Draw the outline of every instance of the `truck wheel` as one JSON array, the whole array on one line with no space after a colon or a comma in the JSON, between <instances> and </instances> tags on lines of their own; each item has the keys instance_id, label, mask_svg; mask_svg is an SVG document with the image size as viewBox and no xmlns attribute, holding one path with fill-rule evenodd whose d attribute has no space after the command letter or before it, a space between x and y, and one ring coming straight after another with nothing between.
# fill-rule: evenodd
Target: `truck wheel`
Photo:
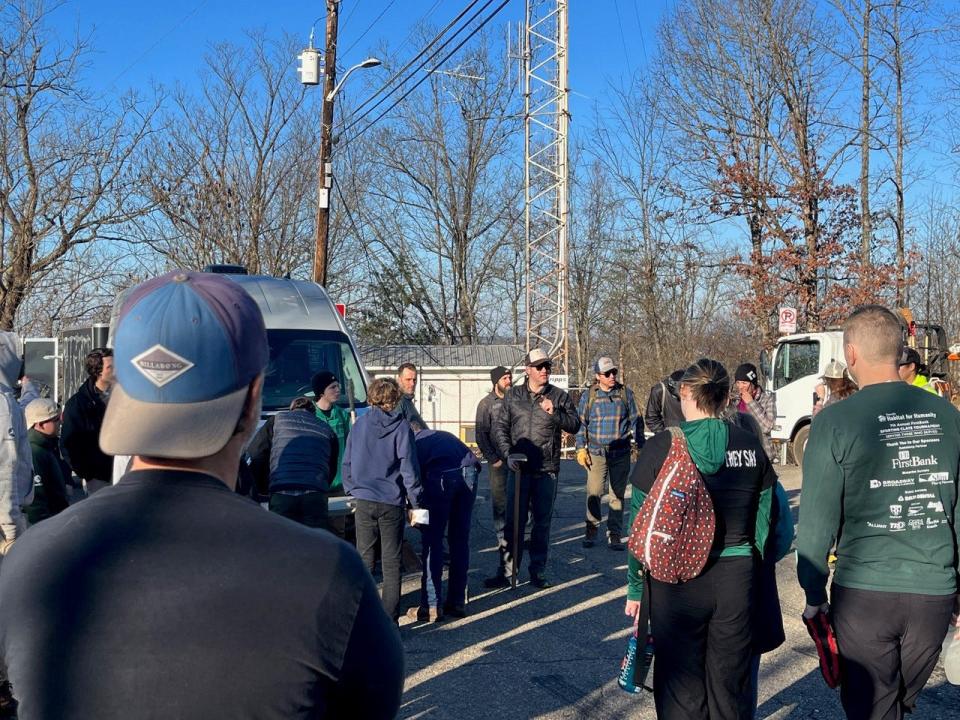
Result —
<instances>
[{"instance_id":1,"label":"truck wheel","mask_svg":"<svg viewBox=\"0 0 960 720\"><path fill-rule=\"evenodd\" d=\"M809 437L810 429L810 425L805 425L798 430L793 439L791 445L792 451L796 464L802 467L803 457Z\"/></svg>"}]
</instances>

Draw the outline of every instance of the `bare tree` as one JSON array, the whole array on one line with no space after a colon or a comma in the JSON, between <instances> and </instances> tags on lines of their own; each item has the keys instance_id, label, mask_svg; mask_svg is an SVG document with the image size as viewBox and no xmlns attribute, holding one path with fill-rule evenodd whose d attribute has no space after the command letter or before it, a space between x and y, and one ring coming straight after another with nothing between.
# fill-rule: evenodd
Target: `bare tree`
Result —
<instances>
[{"instance_id":1,"label":"bare tree","mask_svg":"<svg viewBox=\"0 0 960 720\"><path fill-rule=\"evenodd\" d=\"M432 329L438 339L453 343L473 343L503 324L498 312L485 314L480 301L501 273L499 256L510 251L514 229L520 217L518 170L511 162L520 125L512 106L515 99L509 67L494 55L502 49L486 36L460 53L448 69L435 71L382 125L371 129L373 149L369 186L361 196L367 260L377 266L375 271L393 277L391 302L416 316L416 322Z\"/></svg>"},{"instance_id":2,"label":"bare tree","mask_svg":"<svg viewBox=\"0 0 960 720\"><path fill-rule=\"evenodd\" d=\"M149 155L154 171L148 176L149 190L158 210L143 227L143 240L175 265L198 268L210 263L238 263L252 272L281 276L306 271L311 259L317 140L309 98L290 70L290 58L295 55L292 40L275 41L253 32L244 46L217 45L208 56L198 96L178 90L169 132L155 142Z\"/></svg>"},{"instance_id":3,"label":"bare tree","mask_svg":"<svg viewBox=\"0 0 960 720\"><path fill-rule=\"evenodd\" d=\"M142 150L153 131L159 99L147 103L129 94L110 104L98 103L81 82L78 75L89 46L79 37L63 44L48 27L50 9L41 2L5 2L0 9L0 135L0 327L11 328L25 299L45 278L58 271L80 246L90 244L148 213L152 202L140 192L143 175Z\"/></svg>"}]
</instances>

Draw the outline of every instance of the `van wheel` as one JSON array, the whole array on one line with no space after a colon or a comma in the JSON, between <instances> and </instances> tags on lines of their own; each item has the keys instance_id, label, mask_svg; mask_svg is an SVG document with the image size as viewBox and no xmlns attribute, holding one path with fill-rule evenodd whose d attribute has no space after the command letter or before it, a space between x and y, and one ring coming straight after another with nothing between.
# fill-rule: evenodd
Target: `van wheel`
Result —
<instances>
[{"instance_id":1,"label":"van wheel","mask_svg":"<svg viewBox=\"0 0 960 720\"><path fill-rule=\"evenodd\" d=\"M802 467L803 457L809 437L810 429L810 425L805 425L799 429L794 437L791 445L792 451L795 461L798 466Z\"/></svg>"}]
</instances>

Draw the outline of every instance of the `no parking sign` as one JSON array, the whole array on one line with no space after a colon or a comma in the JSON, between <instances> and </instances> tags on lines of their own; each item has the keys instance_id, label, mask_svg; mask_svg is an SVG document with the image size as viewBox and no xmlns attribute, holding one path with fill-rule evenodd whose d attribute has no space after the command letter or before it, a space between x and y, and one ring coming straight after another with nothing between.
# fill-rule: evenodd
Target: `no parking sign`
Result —
<instances>
[{"instance_id":1,"label":"no parking sign","mask_svg":"<svg viewBox=\"0 0 960 720\"><path fill-rule=\"evenodd\" d=\"M796 332L797 328L797 312L795 308L789 307L781 307L779 310L779 332L785 334L791 334Z\"/></svg>"}]
</instances>

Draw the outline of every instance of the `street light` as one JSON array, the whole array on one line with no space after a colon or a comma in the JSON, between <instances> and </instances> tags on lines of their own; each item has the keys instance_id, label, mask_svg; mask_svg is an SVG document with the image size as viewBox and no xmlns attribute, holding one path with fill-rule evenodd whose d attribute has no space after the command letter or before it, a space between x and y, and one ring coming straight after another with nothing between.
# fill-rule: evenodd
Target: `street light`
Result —
<instances>
[{"instance_id":1,"label":"street light","mask_svg":"<svg viewBox=\"0 0 960 720\"><path fill-rule=\"evenodd\" d=\"M313 280L326 288L327 283L327 255L329 235L329 213L330 191L332 187L332 130L334 115L334 99L344 83L353 71L359 68L369 68L381 65L381 61L374 57L369 57L346 71L339 83L335 82L336 78L335 49L329 49L325 58L325 93L322 104L320 148L318 163L318 183Z\"/></svg>"},{"instance_id":2,"label":"street light","mask_svg":"<svg viewBox=\"0 0 960 720\"><path fill-rule=\"evenodd\" d=\"M348 69L340 80L333 89L324 97L328 101L332 101L352 72L358 69L365 69L379 66L383 63L377 58L373 57L369 57Z\"/></svg>"},{"instance_id":3,"label":"street light","mask_svg":"<svg viewBox=\"0 0 960 720\"><path fill-rule=\"evenodd\" d=\"M346 71L340 82L336 82L336 54L340 0L325 0L326 10L326 51L323 59L324 67L322 74L319 67L319 50L313 47L313 30L311 30L309 47L298 57L302 64L298 69L303 85L319 85L319 75L323 74L324 90L321 107L321 127L318 169L317 207L315 229L315 245L313 269L313 280L323 286L327 285L327 250L329 234L329 196L332 185L332 132L335 97L349 75L356 69L375 67L382 64L378 58L369 57Z\"/></svg>"}]
</instances>

